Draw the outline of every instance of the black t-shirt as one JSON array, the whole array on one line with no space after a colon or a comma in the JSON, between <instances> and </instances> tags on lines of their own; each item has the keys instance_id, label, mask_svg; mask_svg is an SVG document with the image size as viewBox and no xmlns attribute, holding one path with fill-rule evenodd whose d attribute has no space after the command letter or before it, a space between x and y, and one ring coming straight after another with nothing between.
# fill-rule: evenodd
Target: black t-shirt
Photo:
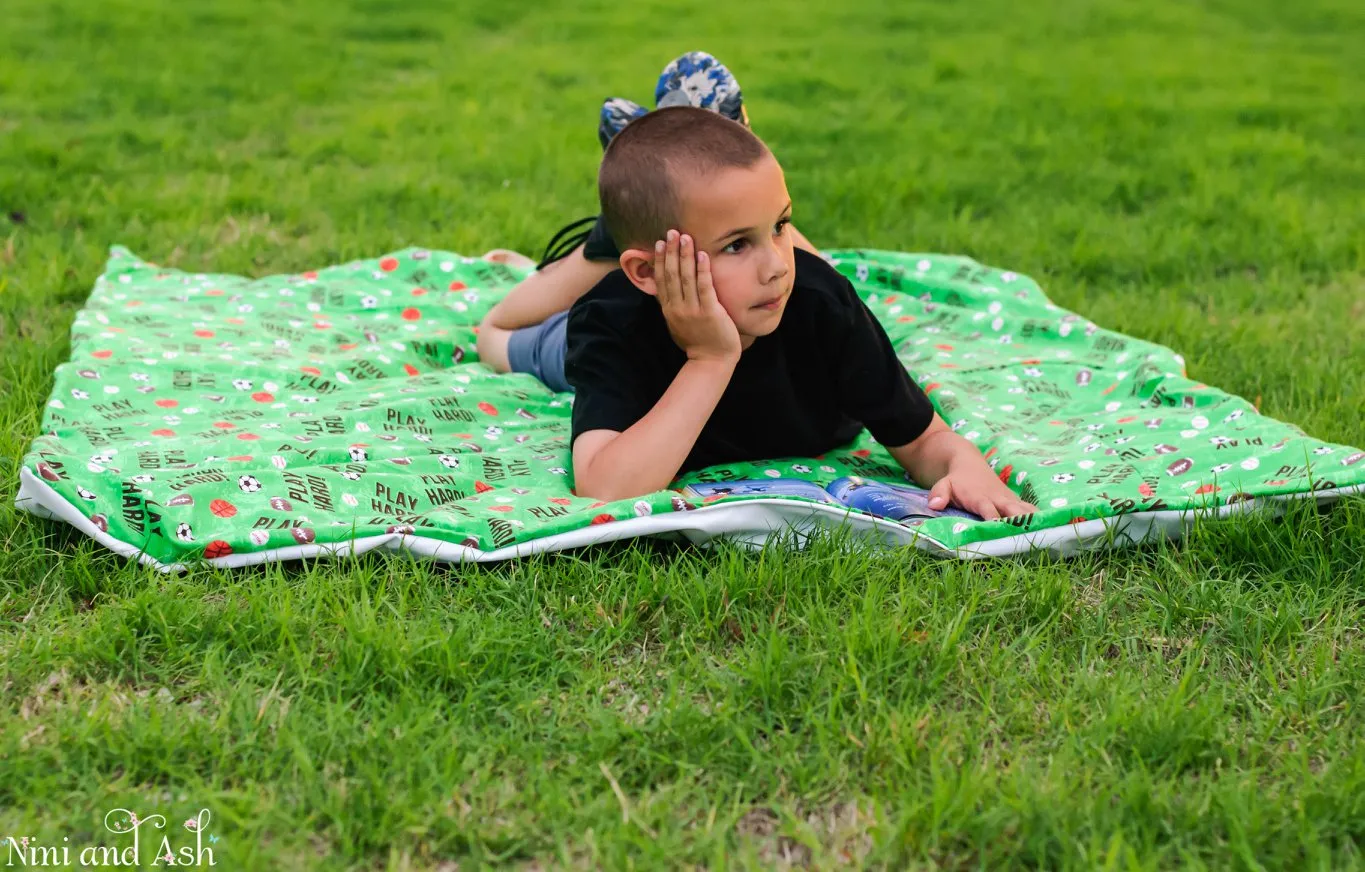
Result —
<instances>
[{"instance_id":1,"label":"black t-shirt","mask_svg":"<svg viewBox=\"0 0 1365 872\"><path fill-rule=\"evenodd\" d=\"M770 335L758 337L742 354L728 386L679 473L719 464L790 456L813 457L850 443L866 427L883 446L902 446L919 437L932 421L934 407L897 358L890 340L848 280L819 257L799 249L795 253L796 282L779 325ZM618 269L573 304L567 322L566 379L576 390L572 416L572 436L597 428L624 432L655 407L686 361L686 354L673 342L657 300L636 288Z\"/></svg>"},{"instance_id":2,"label":"black t-shirt","mask_svg":"<svg viewBox=\"0 0 1365 872\"><path fill-rule=\"evenodd\" d=\"M592 261L618 261L621 254L609 232L604 222L603 217L599 214L596 221L585 239L583 255L585 259Z\"/></svg>"}]
</instances>

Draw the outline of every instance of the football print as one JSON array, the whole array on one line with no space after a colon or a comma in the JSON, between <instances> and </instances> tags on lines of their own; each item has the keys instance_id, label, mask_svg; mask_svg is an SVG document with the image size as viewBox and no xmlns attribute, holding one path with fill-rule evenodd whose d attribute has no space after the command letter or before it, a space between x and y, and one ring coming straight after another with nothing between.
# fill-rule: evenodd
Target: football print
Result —
<instances>
[{"instance_id":1,"label":"football print","mask_svg":"<svg viewBox=\"0 0 1365 872\"><path fill-rule=\"evenodd\" d=\"M1193 467L1193 463L1189 458L1184 458L1171 463L1166 470L1167 474L1174 477L1183 475L1189 472Z\"/></svg>"}]
</instances>

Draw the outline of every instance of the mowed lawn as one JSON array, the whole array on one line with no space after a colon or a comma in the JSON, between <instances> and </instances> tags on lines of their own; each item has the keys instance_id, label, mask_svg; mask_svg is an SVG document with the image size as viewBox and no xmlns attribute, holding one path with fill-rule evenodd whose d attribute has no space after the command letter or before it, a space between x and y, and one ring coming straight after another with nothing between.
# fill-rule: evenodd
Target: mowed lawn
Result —
<instances>
[{"instance_id":1,"label":"mowed lawn","mask_svg":"<svg viewBox=\"0 0 1365 872\"><path fill-rule=\"evenodd\" d=\"M387 557L163 577L120 561L67 529L13 510L19 460L36 432L70 326L113 243L178 268L257 275L302 270L418 244L470 254L507 246L535 255L560 225L595 211L596 110L608 95L651 103L658 69L682 50L709 49L738 74L754 124L786 165L797 224L816 244L959 253L1037 277L1059 305L1186 355L1190 372L1330 441L1365 446L1365 8L1353 0L1272 0L672 4L110 0L8 0L0 14L0 834L48 846L129 845L103 829L109 809L165 815L177 845L194 844L180 822L207 807L218 869L349 869L771 867L1337 868L1361 865L1365 826L1365 501L1197 529L1187 542L1060 561L941 563L912 552L866 553L824 541L807 553L698 552L645 544L462 569Z\"/></svg>"}]
</instances>

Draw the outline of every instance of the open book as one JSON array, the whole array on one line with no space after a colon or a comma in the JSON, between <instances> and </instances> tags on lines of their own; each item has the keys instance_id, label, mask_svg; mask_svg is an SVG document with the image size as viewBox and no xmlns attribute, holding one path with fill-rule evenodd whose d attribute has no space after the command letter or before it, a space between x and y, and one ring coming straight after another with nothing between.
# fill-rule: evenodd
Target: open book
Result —
<instances>
[{"instance_id":1,"label":"open book","mask_svg":"<svg viewBox=\"0 0 1365 872\"><path fill-rule=\"evenodd\" d=\"M916 526L926 520L945 516L981 520L980 516L953 508L934 510L929 507L929 491L919 488L850 476L837 479L824 488L815 483L799 479L782 478L764 479L747 479L724 482L690 484L683 489L684 494L702 501L713 501L717 498L729 496L796 496L845 507L910 526Z\"/></svg>"}]
</instances>

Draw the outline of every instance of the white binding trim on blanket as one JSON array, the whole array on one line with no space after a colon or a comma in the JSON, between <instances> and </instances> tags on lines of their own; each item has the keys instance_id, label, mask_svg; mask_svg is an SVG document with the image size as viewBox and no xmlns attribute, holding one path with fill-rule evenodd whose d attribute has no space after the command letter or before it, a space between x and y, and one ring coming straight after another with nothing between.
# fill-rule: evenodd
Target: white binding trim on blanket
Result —
<instances>
[{"instance_id":1,"label":"white binding trim on blanket","mask_svg":"<svg viewBox=\"0 0 1365 872\"><path fill-rule=\"evenodd\" d=\"M552 535L486 552L435 538L394 533L323 544L311 544L231 555L201 562L225 568L322 556L355 556L377 548L402 549L443 562L493 562L648 535L679 534L695 544L707 544L719 538L759 548L774 533L793 533L802 543L813 530L848 527L861 537L878 539L884 545L914 546L933 554L967 559L1011 556L1042 550L1060 557L1123 540L1122 544L1138 544L1155 533L1176 539L1198 518L1225 518L1263 506L1313 498L1321 506L1351 494L1365 494L1364 484L1344 488L1270 496L1206 509L1169 510L1127 514L1027 532L1013 536L950 548L910 527L827 505L772 498L709 505L695 510L632 518ZM40 517L64 520L115 553L166 572L180 572L190 567L181 563L166 564L99 529L79 510L29 470L21 467L16 507Z\"/></svg>"}]
</instances>

